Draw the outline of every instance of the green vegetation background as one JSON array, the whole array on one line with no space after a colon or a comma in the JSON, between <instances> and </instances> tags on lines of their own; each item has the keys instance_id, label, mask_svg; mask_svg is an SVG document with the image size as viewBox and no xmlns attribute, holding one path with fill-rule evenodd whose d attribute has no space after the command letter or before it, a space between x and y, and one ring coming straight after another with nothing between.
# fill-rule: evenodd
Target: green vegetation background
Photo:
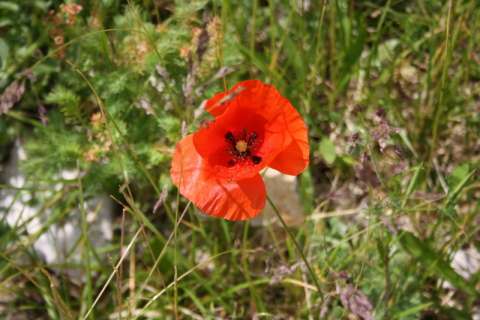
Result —
<instances>
[{"instance_id":1,"label":"green vegetation background","mask_svg":"<svg viewBox=\"0 0 480 320\"><path fill-rule=\"evenodd\" d=\"M45 223L39 233L28 234L23 225L9 226L4 221L9 208L0 208L0 316L9 319L147 319L304 319L344 319L357 317L381 319L470 319L479 309L480 271L467 278L457 273L450 263L457 250L480 247L480 46L480 7L476 0L348 1L344 0L160 1L81 0L78 7L71 2L35 0L0 0L0 142L0 158L5 164L15 143L24 145L27 157L20 165L28 181L20 190L2 181L0 192L29 193ZM312 165L297 180L305 211L305 223L291 228L312 265L322 290L318 292L291 240L279 225L260 226L203 218L178 195L169 178L169 163L174 146L183 133L193 131L207 118L200 107L203 100L243 79L259 79L274 84L301 112L309 126ZM49 266L34 251L31 244L50 228L81 212L82 236L76 246L83 258L67 265ZM83 204L98 194L112 195L116 202L113 243L104 247L91 246ZM65 169L81 171L79 179L61 180L58 173ZM83 281L74 282L65 269L80 271Z\"/></svg>"}]
</instances>

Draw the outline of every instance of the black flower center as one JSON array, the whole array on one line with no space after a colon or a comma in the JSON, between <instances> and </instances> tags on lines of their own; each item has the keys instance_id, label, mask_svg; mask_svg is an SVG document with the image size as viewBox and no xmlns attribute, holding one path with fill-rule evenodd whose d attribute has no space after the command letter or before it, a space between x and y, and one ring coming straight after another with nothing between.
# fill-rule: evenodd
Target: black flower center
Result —
<instances>
[{"instance_id":1,"label":"black flower center","mask_svg":"<svg viewBox=\"0 0 480 320\"><path fill-rule=\"evenodd\" d=\"M233 166L240 161L250 160L254 165L258 164L262 161L261 157L253 154L258 144L258 136L256 132L252 132L248 133L244 128L239 134L235 134L229 131L225 134L225 139L228 145L229 153L232 157L228 161L228 166Z\"/></svg>"}]
</instances>

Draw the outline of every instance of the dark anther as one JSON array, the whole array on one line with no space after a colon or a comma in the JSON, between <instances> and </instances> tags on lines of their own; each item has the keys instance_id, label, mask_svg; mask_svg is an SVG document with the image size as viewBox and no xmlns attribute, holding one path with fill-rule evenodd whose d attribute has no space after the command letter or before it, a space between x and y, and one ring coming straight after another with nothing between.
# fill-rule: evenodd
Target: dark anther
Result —
<instances>
[{"instance_id":1,"label":"dark anther","mask_svg":"<svg viewBox=\"0 0 480 320\"><path fill-rule=\"evenodd\" d=\"M225 139L230 142L234 144L235 144L236 140L235 142L235 138L232 132L227 132L225 135Z\"/></svg>"},{"instance_id":2,"label":"dark anther","mask_svg":"<svg viewBox=\"0 0 480 320\"><path fill-rule=\"evenodd\" d=\"M254 164L259 164L261 162L262 158L258 156L252 156L251 159Z\"/></svg>"},{"instance_id":3,"label":"dark anther","mask_svg":"<svg viewBox=\"0 0 480 320\"><path fill-rule=\"evenodd\" d=\"M230 159L227 164L228 164L229 167L233 167L235 164L236 163L235 160L231 159Z\"/></svg>"},{"instance_id":4,"label":"dark anther","mask_svg":"<svg viewBox=\"0 0 480 320\"><path fill-rule=\"evenodd\" d=\"M252 132L249 136L247 142L247 143L249 146L253 145L253 144L255 141L257 137L257 136L256 132Z\"/></svg>"}]
</instances>

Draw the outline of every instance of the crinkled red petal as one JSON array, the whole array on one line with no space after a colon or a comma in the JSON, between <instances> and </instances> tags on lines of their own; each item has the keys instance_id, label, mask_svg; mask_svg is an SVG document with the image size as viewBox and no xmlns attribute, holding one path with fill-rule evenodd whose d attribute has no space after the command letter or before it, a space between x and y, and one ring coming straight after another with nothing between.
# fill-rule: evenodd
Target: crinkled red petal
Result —
<instances>
[{"instance_id":1,"label":"crinkled red petal","mask_svg":"<svg viewBox=\"0 0 480 320\"><path fill-rule=\"evenodd\" d=\"M241 84L246 82L240 82L231 89L226 92L217 93L211 98L206 101L205 107L206 111L216 117L220 116L239 93L247 87Z\"/></svg>"},{"instance_id":2,"label":"crinkled red petal","mask_svg":"<svg viewBox=\"0 0 480 320\"><path fill-rule=\"evenodd\" d=\"M228 108L209 124L195 133L193 138L195 147L199 153L215 170L216 176L221 179L240 180L255 176L261 170L269 165L277 155L281 152L290 144L291 140L284 117L283 110L288 101L284 98L271 86L265 85L257 81L250 81L248 85L228 103ZM252 150L252 154L262 159L259 163L254 163L247 158L245 161L235 161L234 165L228 165L229 160L234 159L231 153L231 148L224 136L229 132L241 132L243 129L248 133L255 132L258 137L257 141L258 145Z\"/></svg>"},{"instance_id":3,"label":"crinkled red petal","mask_svg":"<svg viewBox=\"0 0 480 320\"><path fill-rule=\"evenodd\" d=\"M290 138L291 142L282 152L277 155L275 159L271 162L269 166L285 174L292 175L298 175L305 170L309 162L309 153L308 130L304 121L296 110L289 104L284 106L283 118L286 124L286 129Z\"/></svg>"},{"instance_id":4,"label":"crinkled red petal","mask_svg":"<svg viewBox=\"0 0 480 320\"><path fill-rule=\"evenodd\" d=\"M264 182L258 174L249 178L236 181L223 180L218 178L213 167L206 163L196 150L193 143L193 135L188 135L177 144L172 161L171 176L173 183L178 187L181 194L185 197L193 202L200 210L209 215L223 218L229 220L243 220L252 218L259 214L265 205L266 194Z\"/></svg>"},{"instance_id":5,"label":"crinkled red petal","mask_svg":"<svg viewBox=\"0 0 480 320\"><path fill-rule=\"evenodd\" d=\"M293 175L298 175L308 166L309 160L309 152L308 133L306 125L300 115L287 99L281 96L279 92L272 86L263 83L257 80L248 80L236 84L233 88L226 92L220 93L207 101L205 109L218 119L227 111L240 105L248 108L252 112L256 112L267 120L275 122L272 126L285 133L282 144L278 140L273 142L277 146L282 145L282 150L278 153L278 149L271 146L264 148L275 157L271 157L258 168L262 169L267 165L286 174ZM204 154L199 144L195 144L199 147L199 151ZM244 174L239 174L239 178L245 176ZM238 167L231 170L238 171ZM209 140L214 137L208 136ZM274 149L274 153L269 152Z\"/></svg>"}]
</instances>

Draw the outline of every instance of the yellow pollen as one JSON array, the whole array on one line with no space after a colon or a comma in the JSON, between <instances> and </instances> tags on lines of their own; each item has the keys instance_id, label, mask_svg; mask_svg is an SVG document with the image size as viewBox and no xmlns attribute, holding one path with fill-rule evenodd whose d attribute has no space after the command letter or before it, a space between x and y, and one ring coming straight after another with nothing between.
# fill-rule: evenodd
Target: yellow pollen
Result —
<instances>
[{"instance_id":1,"label":"yellow pollen","mask_svg":"<svg viewBox=\"0 0 480 320\"><path fill-rule=\"evenodd\" d=\"M238 142L237 140L235 147L238 152L242 153L246 151L248 146L247 142L243 140L239 140Z\"/></svg>"}]
</instances>

